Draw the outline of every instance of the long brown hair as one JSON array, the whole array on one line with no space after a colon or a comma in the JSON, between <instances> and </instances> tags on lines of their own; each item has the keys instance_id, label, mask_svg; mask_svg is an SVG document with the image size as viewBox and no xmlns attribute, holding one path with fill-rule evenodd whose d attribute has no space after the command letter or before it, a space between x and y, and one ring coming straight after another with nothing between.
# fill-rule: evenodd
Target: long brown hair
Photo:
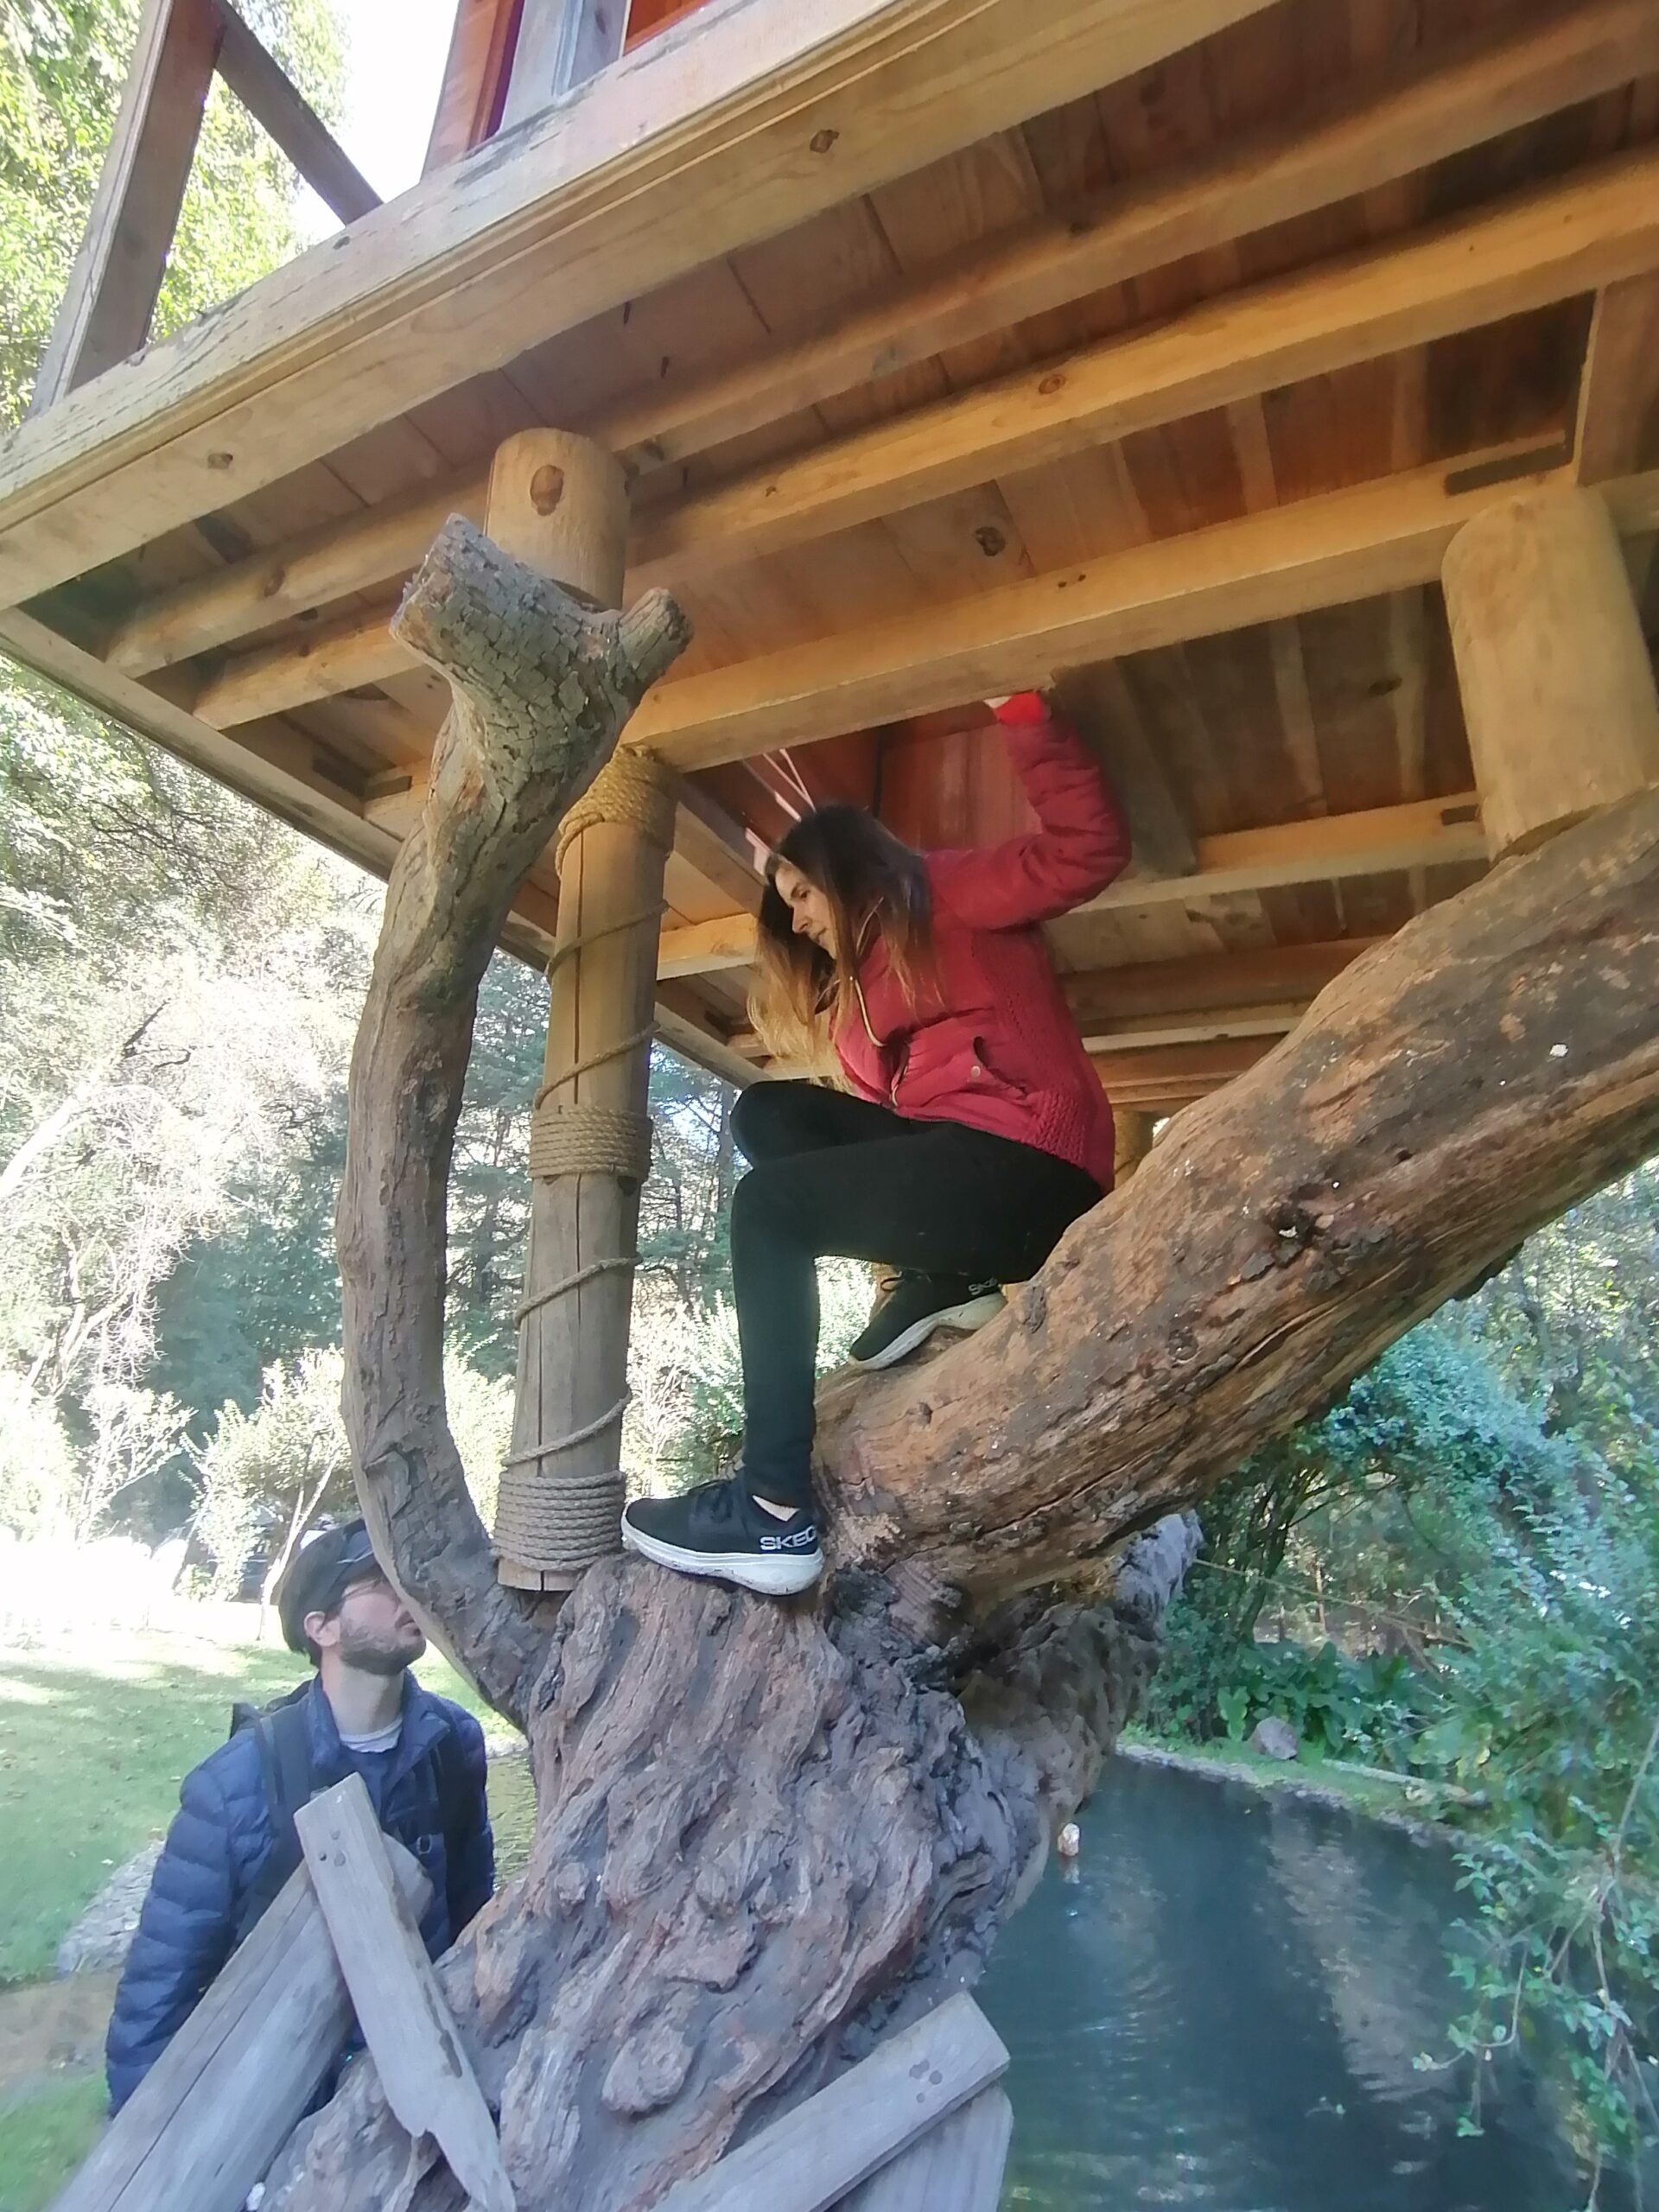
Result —
<instances>
[{"instance_id":1,"label":"long brown hair","mask_svg":"<svg viewBox=\"0 0 1659 2212\"><path fill-rule=\"evenodd\" d=\"M757 976L750 1002L751 1019L765 1046L777 1058L821 1064L842 1026L857 1018L856 976L859 960L873 931L880 934L891 970L912 1006L934 981L931 896L923 857L862 809L844 804L817 808L793 826L775 849L758 918ZM776 868L786 861L825 896L833 918L834 956L793 930L791 909L775 885Z\"/></svg>"}]
</instances>

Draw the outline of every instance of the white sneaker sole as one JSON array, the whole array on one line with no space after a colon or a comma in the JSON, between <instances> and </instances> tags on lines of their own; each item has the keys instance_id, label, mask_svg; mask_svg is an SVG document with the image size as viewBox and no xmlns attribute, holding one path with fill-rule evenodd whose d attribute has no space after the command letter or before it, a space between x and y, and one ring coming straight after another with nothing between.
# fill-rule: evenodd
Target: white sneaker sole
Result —
<instances>
[{"instance_id":1,"label":"white sneaker sole","mask_svg":"<svg viewBox=\"0 0 1659 2212\"><path fill-rule=\"evenodd\" d=\"M625 1517L620 1527L624 1548L652 1562L687 1576L734 1583L763 1596L785 1597L800 1593L817 1580L823 1567L821 1550L795 1554L705 1554L669 1544L634 1528Z\"/></svg>"},{"instance_id":2,"label":"white sneaker sole","mask_svg":"<svg viewBox=\"0 0 1659 2212\"><path fill-rule=\"evenodd\" d=\"M878 1370L897 1363L915 1351L938 1328L948 1327L970 1332L989 1322L1004 1310L1006 1301L1000 1293L992 1292L924 1317L894 1339L887 1348L868 1358L851 1360L852 1364L864 1370Z\"/></svg>"}]
</instances>

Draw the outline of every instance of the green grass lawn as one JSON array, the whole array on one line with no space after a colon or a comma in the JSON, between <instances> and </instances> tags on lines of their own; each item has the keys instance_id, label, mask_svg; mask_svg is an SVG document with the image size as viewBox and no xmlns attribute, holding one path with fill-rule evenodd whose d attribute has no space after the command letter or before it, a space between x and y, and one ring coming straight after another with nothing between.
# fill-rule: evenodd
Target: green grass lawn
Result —
<instances>
[{"instance_id":1,"label":"green grass lawn","mask_svg":"<svg viewBox=\"0 0 1659 2212\"><path fill-rule=\"evenodd\" d=\"M98 1629L29 1649L0 1649L0 1832L6 1837L5 1881L0 1887L0 2005L7 1986L49 1976L59 1942L114 1869L164 1831L176 1807L181 1777L226 1737L233 1699L269 1699L292 1687L306 1669L274 1637L256 1646L252 1608L181 1605L164 1624L130 1632ZM103 2083L96 2075L77 2074L29 2086L10 2100L0 2083L0 2212L40 2212L88 2147L103 2117ZM533 1794L523 1760L495 1760L490 1769L490 1798L502 1879L522 1866L533 1830ZM430 1654L417 1670L426 1685L474 1711L493 1734L509 1733L442 1658Z\"/></svg>"}]
</instances>

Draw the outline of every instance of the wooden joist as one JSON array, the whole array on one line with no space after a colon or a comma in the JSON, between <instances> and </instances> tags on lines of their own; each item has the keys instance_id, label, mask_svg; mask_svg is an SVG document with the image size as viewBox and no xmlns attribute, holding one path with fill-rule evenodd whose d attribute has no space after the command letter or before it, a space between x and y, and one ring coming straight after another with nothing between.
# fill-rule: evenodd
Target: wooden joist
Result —
<instances>
[{"instance_id":1,"label":"wooden joist","mask_svg":"<svg viewBox=\"0 0 1659 2212\"><path fill-rule=\"evenodd\" d=\"M1197 841L1198 868L1191 876L1173 879L1123 877L1075 912L1086 914L1181 902L1199 910L1206 900L1308 883L1340 880L1427 867L1484 865L1488 855L1477 796L1472 792L1211 836ZM1310 996L1344 965L1349 948L1318 946L1258 956L1236 955L1199 969L1200 982L1171 1001L1160 995L1180 976L1160 977L1160 963L1089 973L1067 983L1080 1020L1095 1020L1109 1006L1127 1014L1162 1012L1166 1004L1224 1004L1207 995L1236 962L1251 958L1253 964L1240 970L1240 1004L1268 997ZM754 925L746 916L735 915L688 929L665 930L659 941L659 975L717 971L752 963ZM1122 998L1112 999L1113 976L1122 976ZM1351 951L1363 950L1370 940L1357 940Z\"/></svg>"},{"instance_id":2,"label":"wooden joist","mask_svg":"<svg viewBox=\"0 0 1659 2212\"><path fill-rule=\"evenodd\" d=\"M506 139L486 146L351 226L328 255L308 255L264 280L208 321L22 426L0 457L0 605L36 594L282 476L487 367L705 263L1096 86L1113 82L1261 9L1262 0L1058 0L1034 14L1026 0L817 0L811 9L733 0L649 42Z\"/></svg>"},{"instance_id":3,"label":"wooden joist","mask_svg":"<svg viewBox=\"0 0 1659 2212\"><path fill-rule=\"evenodd\" d=\"M1438 228L1342 261L1319 263L1286 279L1210 299L1169 322L1108 341L925 406L636 518L630 557L630 588L693 582L708 569L741 563L1209 410L1542 307L1659 266L1659 155L1645 149Z\"/></svg>"},{"instance_id":4,"label":"wooden joist","mask_svg":"<svg viewBox=\"0 0 1659 2212\"><path fill-rule=\"evenodd\" d=\"M1659 259L1659 156L1645 151L1506 202L1426 236L1204 304L1169 323L1028 371L810 452L796 461L639 515L634 535L632 585L674 581L819 535L1109 438L1605 284ZM485 474L471 471L344 524L327 525L142 605L117 630L108 650L120 665L137 672L232 639L246 630L407 575L447 512L481 512ZM641 424L620 416L596 426L596 435L626 451ZM1065 229L1070 251L1098 250L1099 232L1084 223ZM779 410L795 390L785 382L776 387ZM1659 17L1649 27L1659 67ZM982 305L983 284L963 288Z\"/></svg>"},{"instance_id":5,"label":"wooden joist","mask_svg":"<svg viewBox=\"0 0 1659 2212\"><path fill-rule=\"evenodd\" d=\"M1359 938L1243 950L1185 959L1132 963L1071 975L1063 979L1067 1002L1082 1028L1095 1028L1152 1017L1224 1013L1268 1001L1308 1001L1377 940Z\"/></svg>"},{"instance_id":6,"label":"wooden joist","mask_svg":"<svg viewBox=\"0 0 1659 2212\"><path fill-rule=\"evenodd\" d=\"M1455 531L1493 496L1488 481L1452 491L1445 469L1418 470L1117 552L1094 561L664 684L645 700L626 738L689 770L894 721L978 698L1050 683L1067 669L1431 582ZM1626 532L1659 518L1659 474L1603 488Z\"/></svg>"}]
</instances>

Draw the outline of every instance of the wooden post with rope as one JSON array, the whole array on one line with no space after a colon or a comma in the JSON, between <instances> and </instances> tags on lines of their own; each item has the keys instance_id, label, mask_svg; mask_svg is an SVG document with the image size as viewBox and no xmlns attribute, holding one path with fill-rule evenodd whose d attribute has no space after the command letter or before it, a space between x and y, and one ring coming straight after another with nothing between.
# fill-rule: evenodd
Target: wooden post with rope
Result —
<instances>
[{"instance_id":1,"label":"wooden post with rope","mask_svg":"<svg viewBox=\"0 0 1659 2212\"><path fill-rule=\"evenodd\" d=\"M649 1065L664 865L673 838L674 802L667 776L647 755L617 753L566 814L556 836L560 895L544 1079L533 1109L531 1141L531 1218L519 1329L513 1441L501 1481L495 1529L499 1580L514 1588L566 1591L594 1560L619 1549L623 1487L620 1446L639 1192L650 1164ZM590 440L538 429L515 435L498 450L490 480L486 530L499 546L600 608L622 602L629 499L620 465Z\"/></svg>"}]
</instances>

